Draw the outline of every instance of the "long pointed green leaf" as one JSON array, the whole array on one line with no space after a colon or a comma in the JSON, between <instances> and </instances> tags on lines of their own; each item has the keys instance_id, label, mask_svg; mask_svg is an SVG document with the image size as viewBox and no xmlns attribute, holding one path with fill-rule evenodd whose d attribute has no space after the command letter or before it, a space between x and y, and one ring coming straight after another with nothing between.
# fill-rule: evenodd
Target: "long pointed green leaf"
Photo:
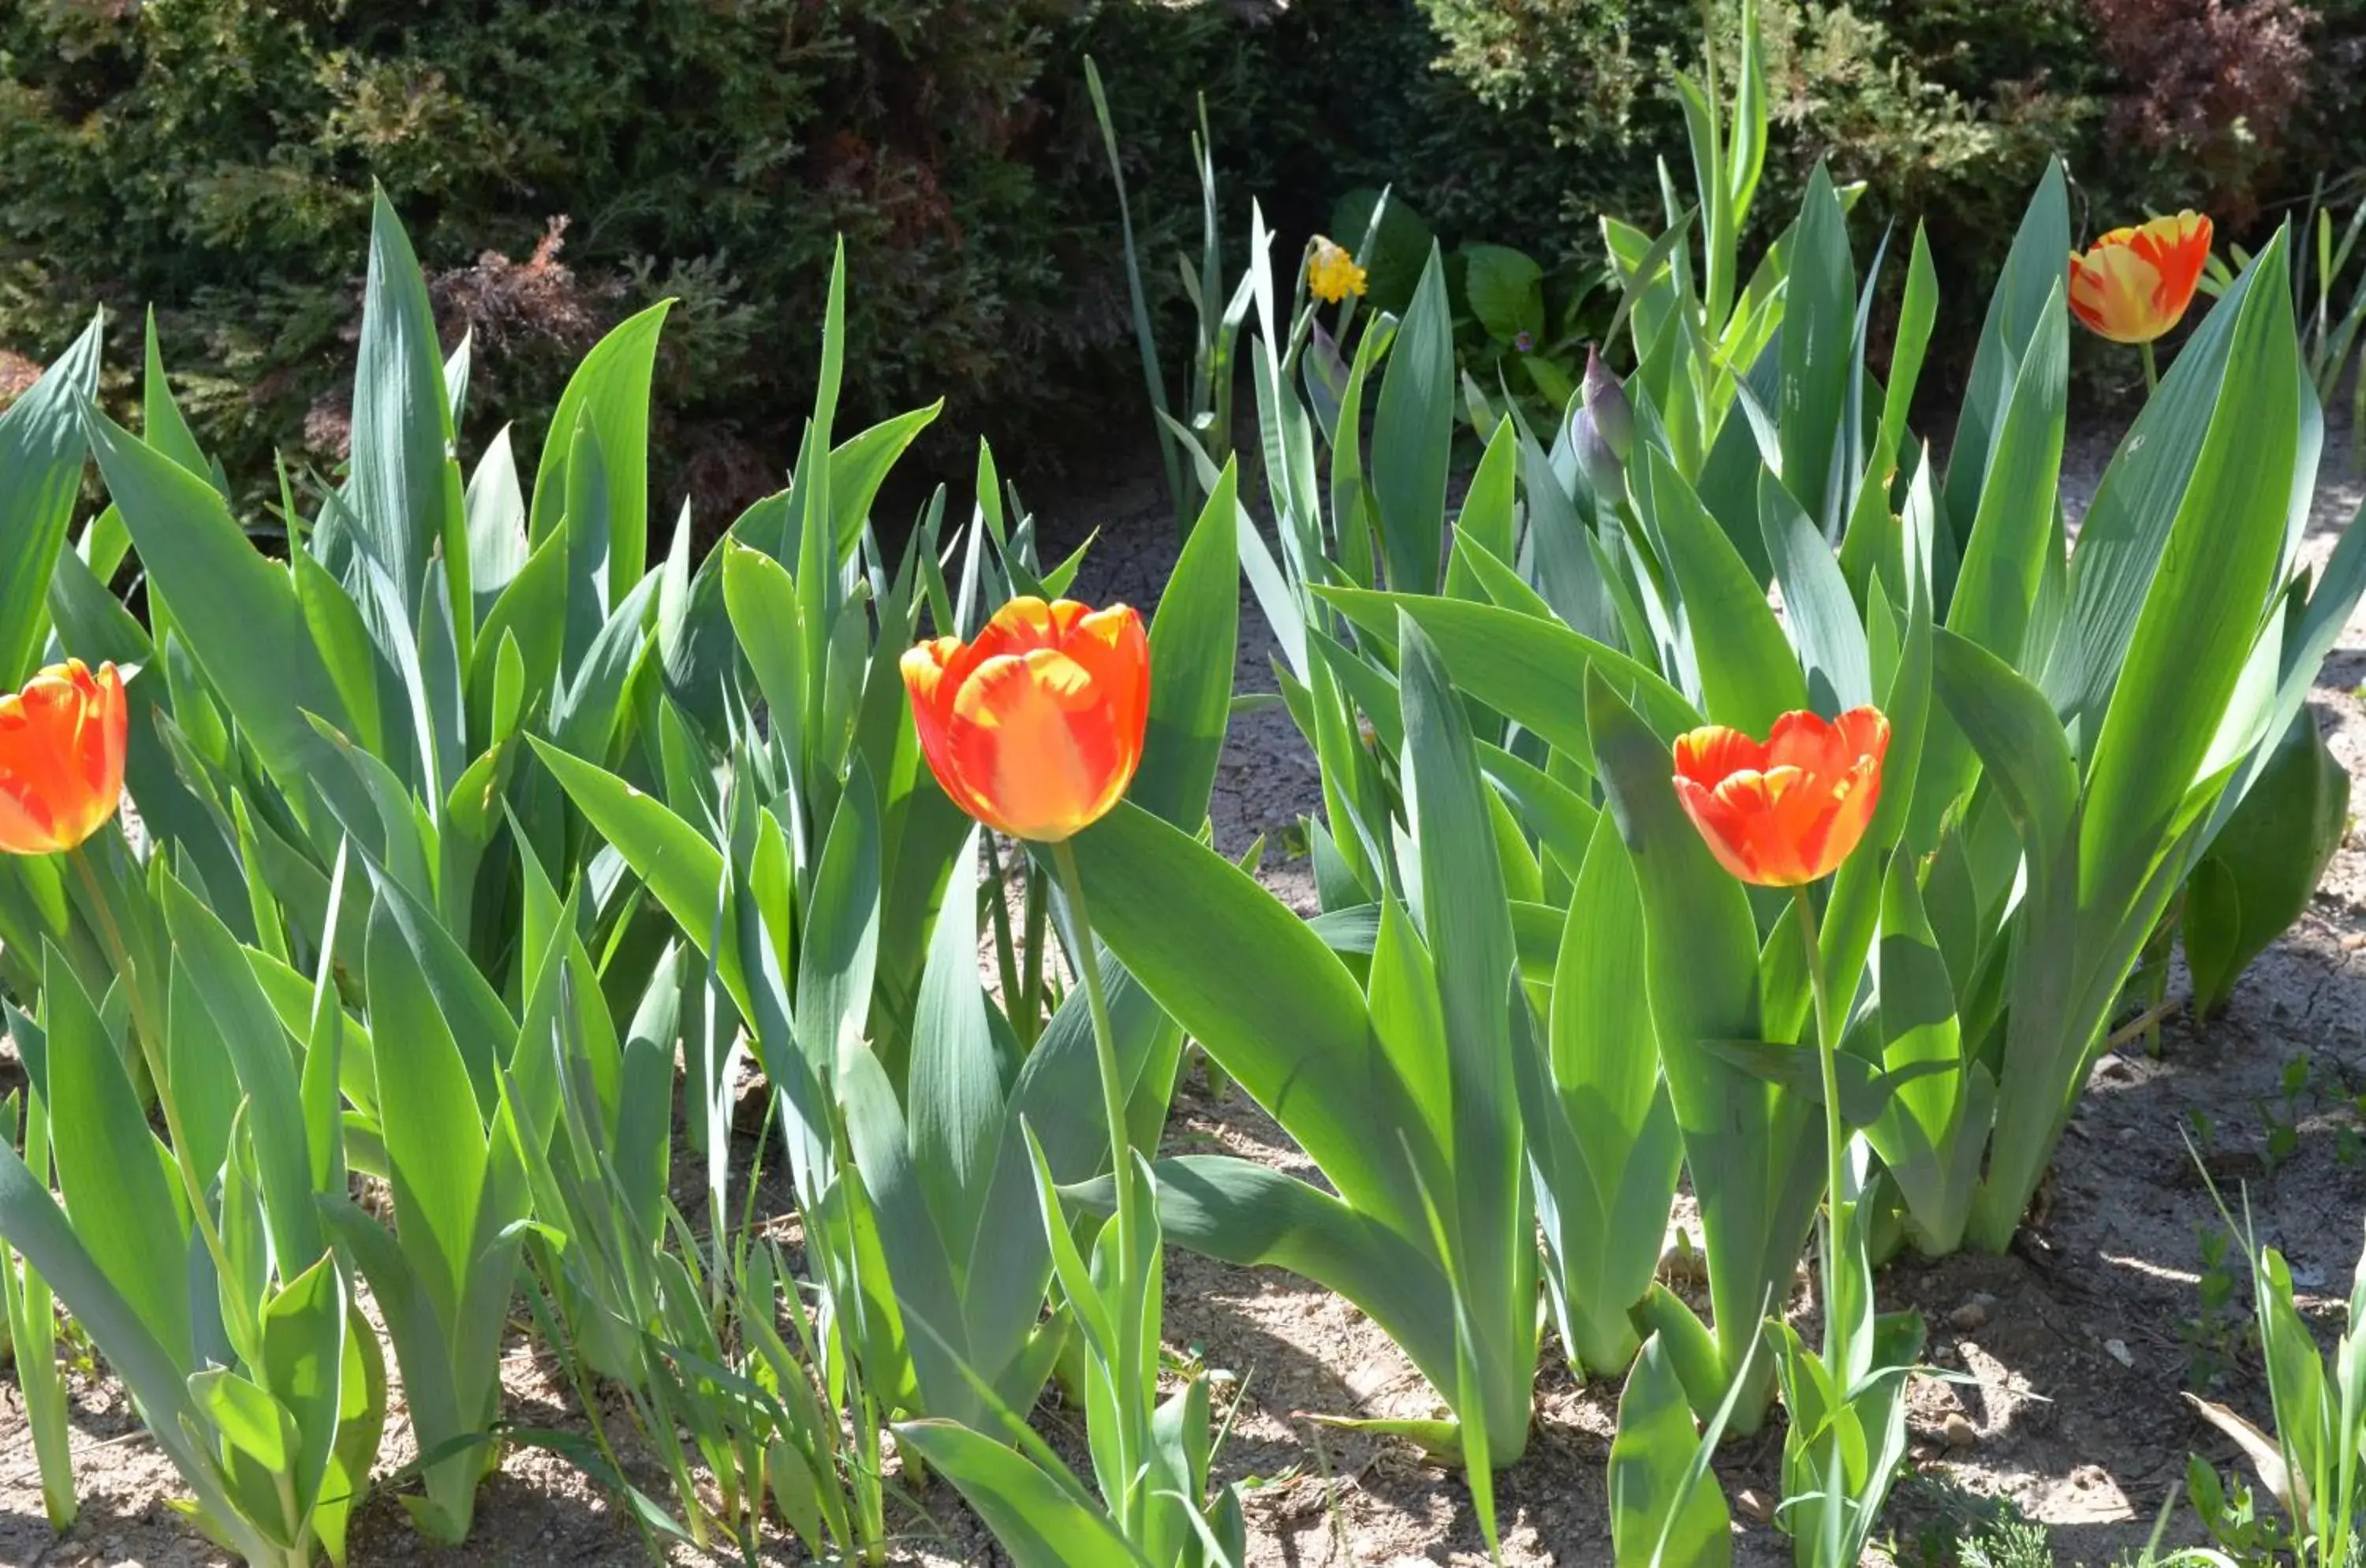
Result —
<instances>
[{"instance_id":1,"label":"long pointed green leaf","mask_svg":"<svg viewBox=\"0 0 2366 1568\"><path fill-rule=\"evenodd\" d=\"M1808 706L1808 687L1792 648L1766 599L1764 589L1670 460L1653 446L1639 444L1638 502L1662 539L1697 659L1706 709L1712 721L1763 735L1781 713Z\"/></svg>"},{"instance_id":2,"label":"long pointed green leaf","mask_svg":"<svg viewBox=\"0 0 2366 1568\"><path fill-rule=\"evenodd\" d=\"M228 927L179 881L167 874L162 880L163 914L177 959L219 1032L244 1098L275 1246L287 1265L321 1254L326 1244L311 1202L310 1164L297 1071L287 1034Z\"/></svg>"},{"instance_id":3,"label":"long pointed green leaf","mask_svg":"<svg viewBox=\"0 0 2366 1568\"><path fill-rule=\"evenodd\" d=\"M1701 1211L1719 1348L1728 1378L1742 1366L1759 1333L1759 1305L1793 1268L1820 1187L1820 1139L1805 1099L1780 1090L1715 1055L1710 1040L1758 1037L1758 934L1743 886L1718 867L1674 797L1670 750L1597 673L1588 678L1588 715L1611 808L1636 868L1645 920L1653 1022ZM1763 1412L1763 1391L1747 1393L1736 1413L1737 1431L1752 1431Z\"/></svg>"},{"instance_id":4,"label":"long pointed green leaf","mask_svg":"<svg viewBox=\"0 0 2366 1568\"><path fill-rule=\"evenodd\" d=\"M895 1427L899 1442L907 1443L930 1465L949 1477L988 1525L996 1541L1020 1568L1147 1568L1147 1562L1121 1535L1109 1517L1064 1487L1020 1454L987 1437L951 1421L901 1422Z\"/></svg>"},{"instance_id":5,"label":"long pointed green leaf","mask_svg":"<svg viewBox=\"0 0 2366 1568\"><path fill-rule=\"evenodd\" d=\"M1446 481L1451 443L1456 389L1451 321L1441 256L1435 244L1388 355L1375 417L1371 461L1371 493L1378 515L1389 583L1399 592L1436 592L1442 568Z\"/></svg>"},{"instance_id":6,"label":"long pointed green leaf","mask_svg":"<svg viewBox=\"0 0 2366 1568\"><path fill-rule=\"evenodd\" d=\"M1361 992L1339 959L1273 896L1213 852L1136 807L1124 804L1074 840L1094 928L1148 991L1288 1130L1354 1207L1409 1226L1416 1212L1401 1152L1373 1136L1373 1128L1416 1128L1419 1124L1401 1085L1370 1070L1376 1055Z\"/></svg>"},{"instance_id":7,"label":"long pointed green leaf","mask_svg":"<svg viewBox=\"0 0 2366 1568\"><path fill-rule=\"evenodd\" d=\"M27 1168L7 1138L0 1138L0 1233L34 1267L85 1330L138 1402L159 1444L216 1519L234 1519L206 1458L186 1434L198 1418L186 1387L186 1349L167 1349L90 1255L42 1182Z\"/></svg>"},{"instance_id":8,"label":"long pointed green leaf","mask_svg":"<svg viewBox=\"0 0 2366 1568\"><path fill-rule=\"evenodd\" d=\"M580 425L596 432L608 502L606 586L613 601L639 582L647 565L648 513L648 446L650 387L658 342L671 302L660 301L614 326L577 367L552 416L549 437L535 478L528 536L538 545L557 525L569 497L570 444Z\"/></svg>"},{"instance_id":9,"label":"long pointed green leaf","mask_svg":"<svg viewBox=\"0 0 2366 1568\"><path fill-rule=\"evenodd\" d=\"M1325 588L1319 593L1365 629L1391 636L1399 609L1411 615L1433 639L1459 689L1538 733L1557 748L1582 761L1591 755L1584 696L1585 671L1597 667L1621 689L1631 691L1654 728L1672 737L1704 722L1698 711L1658 673L1628 655L1545 620L1499 607L1444 598Z\"/></svg>"},{"instance_id":10,"label":"long pointed green leaf","mask_svg":"<svg viewBox=\"0 0 2366 1568\"><path fill-rule=\"evenodd\" d=\"M1791 243L1780 346L1779 421L1784 483L1806 511L1820 519L1829 519L1828 492L1854 478L1832 473L1854 367L1850 352L1857 287L1842 205L1825 167L1820 163L1809 175Z\"/></svg>"},{"instance_id":11,"label":"long pointed green leaf","mask_svg":"<svg viewBox=\"0 0 2366 1568\"><path fill-rule=\"evenodd\" d=\"M1131 796L1137 805L1186 829L1195 829L1205 815L1228 723L1238 642L1237 465L1229 463L1193 529L1163 590L1150 632L1152 663L1151 705L1143 763Z\"/></svg>"},{"instance_id":12,"label":"long pointed green leaf","mask_svg":"<svg viewBox=\"0 0 2366 1568\"><path fill-rule=\"evenodd\" d=\"M1807 681L1808 705L1828 717L1872 700L1872 678L1865 629L1835 555L1788 491L1769 474L1762 473L1760 487L1761 525Z\"/></svg>"},{"instance_id":13,"label":"long pointed green leaf","mask_svg":"<svg viewBox=\"0 0 2366 1568\"><path fill-rule=\"evenodd\" d=\"M33 671L48 629L47 596L55 562L65 547L67 530L82 478L86 448L81 412L97 389L103 323L96 318L67 350L0 417L0 683L14 691Z\"/></svg>"},{"instance_id":14,"label":"long pointed green leaf","mask_svg":"<svg viewBox=\"0 0 2366 1568\"><path fill-rule=\"evenodd\" d=\"M1002 1129L1003 1089L977 968L977 833L975 829L956 855L923 975L906 1091L912 1156L930 1209L947 1237L966 1237L976 1227Z\"/></svg>"},{"instance_id":15,"label":"long pointed green leaf","mask_svg":"<svg viewBox=\"0 0 2366 1568\"><path fill-rule=\"evenodd\" d=\"M346 709L312 639L288 574L256 553L214 489L91 410L84 423L106 480L152 580L173 603L177 628L187 638L206 678L285 788L298 790L306 777L345 771L320 757L321 741L304 716L309 711L352 733Z\"/></svg>"},{"instance_id":16,"label":"long pointed green leaf","mask_svg":"<svg viewBox=\"0 0 2366 1568\"><path fill-rule=\"evenodd\" d=\"M2002 413L1953 597L1947 607L1946 626L2011 662L2019 663L2055 525L2067 389L2067 314L2056 288L2048 297Z\"/></svg>"},{"instance_id":17,"label":"long pointed green leaf","mask_svg":"<svg viewBox=\"0 0 2366 1568\"><path fill-rule=\"evenodd\" d=\"M1249 1161L1230 1156L1189 1156L1155 1161L1160 1228L1168 1239L1211 1257L1245 1266L1279 1266L1341 1293L1375 1319L1442 1392L1453 1390L1456 1381L1456 1322L1452 1283L1437 1266L1425 1235L1417 1243L1307 1183ZM1105 1214L1112 1205L1106 1178L1069 1191L1071 1196Z\"/></svg>"},{"instance_id":18,"label":"long pointed green leaf","mask_svg":"<svg viewBox=\"0 0 2366 1568\"><path fill-rule=\"evenodd\" d=\"M393 579L400 591L403 628L415 623L430 555L457 531L449 516L452 420L440 349L423 276L403 228L382 189L374 193L371 242L352 409L351 477L344 495L355 545Z\"/></svg>"},{"instance_id":19,"label":"long pointed green leaf","mask_svg":"<svg viewBox=\"0 0 2366 1568\"><path fill-rule=\"evenodd\" d=\"M1644 1346L1622 1390L1609 1463L1608 1487L1615 1560L1619 1568L1720 1568L1733 1560L1732 1535L1722 1490L1715 1483L1687 1485L1688 1468L1702 1438L1669 1354L1656 1334Z\"/></svg>"},{"instance_id":20,"label":"long pointed green leaf","mask_svg":"<svg viewBox=\"0 0 2366 1568\"><path fill-rule=\"evenodd\" d=\"M2071 243L2068 198L2061 161L2051 159L2017 231L1983 324L1950 457L1943 501L1944 525L1960 545L1971 533L2010 389L2010 368L2027 355L2032 336L2039 330L2046 301L2061 284Z\"/></svg>"},{"instance_id":21,"label":"long pointed green leaf","mask_svg":"<svg viewBox=\"0 0 2366 1568\"><path fill-rule=\"evenodd\" d=\"M64 1201L88 1255L174 1362L186 1365L193 1355L186 1256L188 1242L156 1147L115 1041L69 965L51 948L45 968L44 998L48 1010L48 1096L52 1129L52 1153ZM50 1282L63 1294L68 1281L52 1272Z\"/></svg>"},{"instance_id":22,"label":"long pointed green leaf","mask_svg":"<svg viewBox=\"0 0 2366 1568\"><path fill-rule=\"evenodd\" d=\"M1508 898L1465 708L1427 637L1408 615L1399 626L1405 737L1403 768L1421 868L1419 913L1435 958L1451 1098L1452 1189L1432 1194L1454 1214L1450 1235L1460 1297L1485 1383L1482 1410L1458 1410L1465 1421L1482 1419L1490 1445L1508 1461L1525 1445L1535 1345L1535 1247L1513 1066L1506 984L1516 987L1517 968Z\"/></svg>"},{"instance_id":23,"label":"long pointed green leaf","mask_svg":"<svg viewBox=\"0 0 2366 1568\"><path fill-rule=\"evenodd\" d=\"M2277 568L2297 434L2300 384L2283 233L2252 263L2261 281L2248 293L2234 326L2225 385L2145 604L2091 756L2079 863L2080 902L2110 904L2133 895L2185 797L2243 671Z\"/></svg>"},{"instance_id":24,"label":"long pointed green leaf","mask_svg":"<svg viewBox=\"0 0 2366 1568\"><path fill-rule=\"evenodd\" d=\"M487 1168L485 1128L462 1054L393 915L381 904L369 918L366 977L377 1055L381 1124L403 1250L446 1337L456 1331L479 1246L478 1223Z\"/></svg>"}]
</instances>

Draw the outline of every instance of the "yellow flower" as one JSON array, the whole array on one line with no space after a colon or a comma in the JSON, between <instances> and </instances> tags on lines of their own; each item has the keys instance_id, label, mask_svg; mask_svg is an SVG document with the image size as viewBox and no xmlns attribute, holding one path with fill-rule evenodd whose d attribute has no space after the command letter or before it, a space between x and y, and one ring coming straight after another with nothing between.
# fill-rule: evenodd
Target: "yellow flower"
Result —
<instances>
[{"instance_id":1,"label":"yellow flower","mask_svg":"<svg viewBox=\"0 0 2366 1568\"><path fill-rule=\"evenodd\" d=\"M1339 303L1351 294L1361 298L1367 289L1366 269L1357 265L1350 253L1328 238L1317 234L1313 243L1313 254L1308 265L1308 284L1314 296L1329 303Z\"/></svg>"}]
</instances>

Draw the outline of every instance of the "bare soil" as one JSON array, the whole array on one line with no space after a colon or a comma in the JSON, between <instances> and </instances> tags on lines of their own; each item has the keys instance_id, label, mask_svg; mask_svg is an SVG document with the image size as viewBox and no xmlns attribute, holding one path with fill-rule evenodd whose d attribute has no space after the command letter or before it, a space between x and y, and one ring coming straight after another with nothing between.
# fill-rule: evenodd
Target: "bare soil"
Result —
<instances>
[{"instance_id":1,"label":"bare soil","mask_svg":"<svg viewBox=\"0 0 2366 1568\"><path fill-rule=\"evenodd\" d=\"M1930 1359L1972 1382L1920 1381L1913 1397L1914 1467L1924 1475L1892 1508L1901 1562L1921 1562L1911 1542L1937 1516L1933 1481L2009 1503L2050 1528L2061 1562L2103 1565L2145 1540L2193 1451L2228 1468L2236 1455L2182 1398L2191 1388L2264 1419L2266 1389L2242 1328L2248 1281L2226 1316L2199 1324L2204 1235L2219 1220L2185 1142L2192 1136L2231 1199L2246 1191L2260 1238L2284 1250L2309 1307L2338 1324L2366 1216L2366 1158L2355 1140L2366 1062L2366 852L2353 833L2303 920L2245 976L2224 1019L2167 1022L2157 1058L2137 1050L2103 1059L2065 1140L2035 1223L2010 1255L1895 1263L1880 1279L1884 1307L1921 1309L1931 1325ZM1167 1269L1169 1343L1247 1380L1240 1416L1219 1468L1245 1485L1254 1563L1265 1568L1483 1562L1465 1483L1402 1445L1318 1426L1312 1414L1406 1416L1436 1412L1436 1397L1380 1332L1350 1305L1294 1278L1173 1253ZM0 1563L175 1565L225 1562L166 1509L175 1481L113 1382L85 1369L73 1378L82 1520L62 1540L48 1529L15 1381L0 1381ZM637 1534L600 1490L547 1451L506 1451L465 1549L440 1552L419 1542L391 1498L374 1497L355 1521L353 1562L616 1565L645 1561ZM1617 1389L1575 1383L1549 1344L1529 1455L1497 1481L1507 1564L1607 1564L1606 1470ZM1289 829L1319 804L1317 772L1284 714L1268 709L1235 720L1211 809L1220 846L1234 853L1264 833L1268 884L1301 911L1314 907L1310 869L1283 852ZM1174 553L1166 505L1155 478L1046 516L1047 551L1101 529L1079 594L1152 607ZM1256 1107L1186 1076L1168 1130L1168 1146L1230 1150L1311 1176L1295 1147ZM1736 1503L1738 1560L1753 1567L1788 1562L1787 1542L1755 1514L1778 1493L1779 1425L1720 1455L1718 1473ZM2349 628L2318 682L2313 711L2353 779L2366 775L2366 617ZM1005 1561L947 1488L929 1491L896 1562L989 1564ZM573 1396L521 1335L503 1370L513 1418L580 1430ZM2349 466L2347 433L2336 430L2305 548L2320 563L2366 493ZM2071 511L2082 510L2119 434L2115 428L2074 437L2064 467ZM1240 690L1271 690L1271 637L1245 593ZM1057 1445L1080 1450L1079 1420L1053 1403L1039 1414ZM398 1404L381 1472L410 1458L409 1430ZM625 1461L654 1491L662 1479L629 1450ZM803 1560L775 1541L765 1562Z\"/></svg>"}]
</instances>

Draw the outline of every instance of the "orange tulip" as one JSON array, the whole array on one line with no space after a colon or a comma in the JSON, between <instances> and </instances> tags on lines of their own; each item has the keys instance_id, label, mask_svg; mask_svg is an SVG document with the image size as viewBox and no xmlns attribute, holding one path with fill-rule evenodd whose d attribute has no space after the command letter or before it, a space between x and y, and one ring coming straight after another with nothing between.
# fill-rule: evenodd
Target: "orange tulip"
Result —
<instances>
[{"instance_id":1,"label":"orange tulip","mask_svg":"<svg viewBox=\"0 0 2366 1568\"><path fill-rule=\"evenodd\" d=\"M1888 720L1878 709L1864 705L1829 721L1800 710L1781 715L1763 744L1732 728L1708 725L1680 737L1674 746L1674 785L1680 801L1720 865L1740 879L1758 886L1793 887L1813 883L1832 873L1859 844L1876 809L1889 733Z\"/></svg>"},{"instance_id":2,"label":"orange tulip","mask_svg":"<svg viewBox=\"0 0 2366 1568\"><path fill-rule=\"evenodd\" d=\"M1094 611L1078 603L1022 597L1006 603L972 643L943 636L906 652L901 662L924 755L944 792L971 817L1009 836L1045 842L1065 840L1103 817L1122 797L1141 761L1149 705L1149 645L1139 615L1122 604Z\"/></svg>"},{"instance_id":3,"label":"orange tulip","mask_svg":"<svg viewBox=\"0 0 2366 1568\"><path fill-rule=\"evenodd\" d=\"M19 694L0 696L0 852L28 856L72 849L84 841L115 814L122 795L129 710L122 679L113 663L103 663L96 675L78 659L42 669Z\"/></svg>"},{"instance_id":4,"label":"orange tulip","mask_svg":"<svg viewBox=\"0 0 2366 1568\"><path fill-rule=\"evenodd\" d=\"M2214 228L2209 218L2186 209L2172 217L2156 218L2142 225L2113 230L2100 236L2086 254L2070 254L2068 303L2074 314L2091 330L2112 341L2131 344L2148 344L2174 327L2188 309L2211 250Z\"/></svg>"}]
</instances>

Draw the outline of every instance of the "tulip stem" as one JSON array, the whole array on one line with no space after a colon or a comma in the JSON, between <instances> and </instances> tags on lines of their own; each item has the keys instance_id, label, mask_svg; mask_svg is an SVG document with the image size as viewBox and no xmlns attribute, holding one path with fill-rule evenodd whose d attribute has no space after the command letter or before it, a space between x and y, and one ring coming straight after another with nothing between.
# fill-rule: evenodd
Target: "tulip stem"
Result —
<instances>
[{"instance_id":1,"label":"tulip stem","mask_svg":"<svg viewBox=\"0 0 2366 1568\"><path fill-rule=\"evenodd\" d=\"M132 1024L188 1197L193 1219L212 1258L234 1315L242 1353L256 1343L253 1303L231 1286L238 1278L207 1203L207 1186L195 1165L190 1145L182 1125L163 1057L164 1040L142 998L147 978L140 973L92 865L85 846L78 845L63 852L73 866L88 897L107 954L118 969L132 1010Z\"/></svg>"},{"instance_id":2,"label":"tulip stem","mask_svg":"<svg viewBox=\"0 0 2366 1568\"><path fill-rule=\"evenodd\" d=\"M1117 1300L1118 1364L1109 1370L1118 1415L1121 1496L1108 1499L1125 1539L1133 1540L1134 1475L1147 1451L1147 1425L1139 1382L1144 1349L1140 1343L1144 1282L1135 1278L1134 1249L1139 1237L1133 1157L1114 1033L1078 869L1070 840L1059 840L1050 846L1072 919L1076 966L1087 998L1110 1145L1115 1206L1112 1244Z\"/></svg>"},{"instance_id":3,"label":"tulip stem","mask_svg":"<svg viewBox=\"0 0 2366 1568\"><path fill-rule=\"evenodd\" d=\"M990 920L1004 1003L1023 1053L1032 1046L1032 1018L1021 1018L1023 996L1008 905L1008 891L1003 863L994 832L988 831L984 836L991 875L988 890Z\"/></svg>"},{"instance_id":4,"label":"tulip stem","mask_svg":"<svg viewBox=\"0 0 2366 1568\"><path fill-rule=\"evenodd\" d=\"M2148 340L2140 344L2140 351L2146 377L2148 395L2157 389L2158 385L2158 376L2153 343Z\"/></svg>"},{"instance_id":5,"label":"tulip stem","mask_svg":"<svg viewBox=\"0 0 2366 1568\"><path fill-rule=\"evenodd\" d=\"M1822 957L1810 885L1794 887L1813 1002L1826 1134L1827 1208L1822 1292L1824 1363L1841 1397L1845 1398L1847 1377L1842 1334L1842 1280L1848 1245L1848 1208L1843 1196L1847 1132L1841 1109L1837 1068L1839 1041L1833 1026L1829 984ZM1831 1434L1831 1468L1825 1479L1825 1538L1836 1561L1841 1515L1845 1506L1845 1463L1838 1410L1825 1412Z\"/></svg>"},{"instance_id":6,"label":"tulip stem","mask_svg":"<svg viewBox=\"0 0 2366 1568\"><path fill-rule=\"evenodd\" d=\"M1846 1131L1841 1112L1836 1057L1838 1043L1831 1025L1829 988L1822 962L1817 919L1808 886L1794 888L1813 1001L1826 1134L1828 1210L1825 1325L1826 1355L1833 1350L1835 1314L1832 1302L1845 1233L1842 1201Z\"/></svg>"}]
</instances>

